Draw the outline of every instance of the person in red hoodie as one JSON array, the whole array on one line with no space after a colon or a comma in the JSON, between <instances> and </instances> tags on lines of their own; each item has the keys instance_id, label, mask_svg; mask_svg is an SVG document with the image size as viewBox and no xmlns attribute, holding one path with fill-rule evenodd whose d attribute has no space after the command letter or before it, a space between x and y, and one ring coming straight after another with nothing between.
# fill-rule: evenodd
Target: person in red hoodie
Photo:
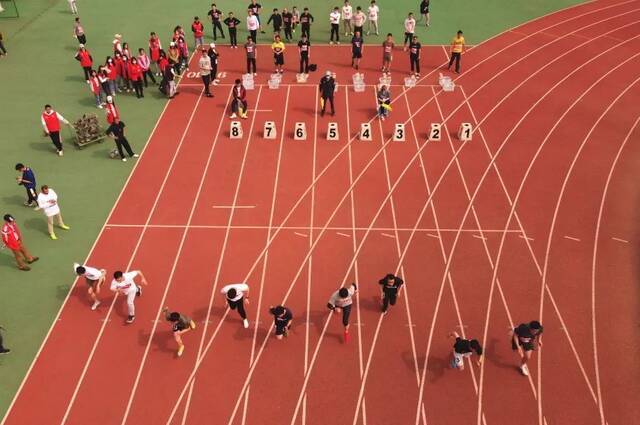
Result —
<instances>
[{"instance_id":1,"label":"person in red hoodie","mask_svg":"<svg viewBox=\"0 0 640 425\"><path fill-rule=\"evenodd\" d=\"M130 61L129 68L128 67L129 74L129 78L133 85L137 98L139 99L144 97L143 90L143 81L142 74L143 72L141 67L138 63L137 58L132 57Z\"/></svg>"},{"instance_id":2,"label":"person in red hoodie","mask_svg":"<svg viewBox=\"0 0 640 425\"><path fill-rule=\"evenodd\" d=\"M88 83L93 94L94 94L96 102L96 108L102 108L101 94L102 90L101 84L96 71L91 69L90 79L89 77Z\"/></svg>"},{"instance_id":3,"label":"person in red hoodie","mask_svg":"<svg viewBox=\"0 0 640 425\"><path fill-rule=\"evenodd\" d=\"M199 21L199 17L197 15L195 18L194 16L194 21L191 26L192 31L194 35L194 41L196 50L199 46L203 45L203 34L204 28L203 23Z\"/></svg>"},{"instance_id":4,"label":"person in red hoodie","mask_svg":"<svg viewBox=\"0 0 640 425\"><path fill-rule=\"evenodd\" d=\"M61 115L52 109L51 105L47 104L44 111L41 115L41 122L44 129L45 135L50 137L52 142L54 145L59 156L63 156L63 148L60 135L60 121L70 126L70 123Z\"/></svg>"},{"instance_id":5,"label":"person in red hoodie","mask_svg":"<svg viewBox=\"0 0 640 425\"><path fill-rule=\"evenodd\" d=\"M129 67L130 69L130 64L129 57L124 55L122 57L121 70L124 87L127 93L132 91L132 86L130 76Z\"/></svg>"},{"instance_id":6,"label":"person in red hoodie","mask_svg":"<svg viewBox=\"0 0 640 425\"><path fill-rule=\"evenodd\" d=\"M120 119L120 114L118 109L115 104L112 96L107 96L106 100L105 109L106 117L107 121L110 125Z\"/></svg>"},{"instance_id":7,"label":"person in red hoodie","mask_svg":"<svg viewBox=\"0 0 640 425\"><path fill-rule=\"evenodd\" d=\"M18 269L29 272L30 268L26 263L30 264L40 259L31 255L23 242L21 233L15 221L14 217L9 214L4 214L4 223L1 232L4 245L13 252L17 265Z\"/></svg>"},{"instance_id":8,"label":"person in red hoodie","mask_svg":"<svg viewBox=\"0 0 640 425\"><path fill-rule=\"evenodd\" d=\"M118 75L117 70L117 66L113 58L112 59L109 55L106 59L104 68L108 77L108 82L110 91L109 95L114 96L116 95L117 87L117 81Z\"/></svg>"},{"instance_id":9,"label":"person in red hoodie","mask_svg":"<svg viewBox=\"0 0 640 425\"><path fill-rule=\"evenodd\" d=\"M113 61L115 66L116 84L117 88L117 92L122 92L124 87L123 64L123 60L122 56L119 52L115 52L113 57Z\"/></svg>"},{"instance_id":10,"label":"person in red hoodie","mask_svg":"<svg viewBox=\"0 0 640 425\"><path fill-rule=\"evenodd\" d=\"M160 51L162 50L162 46L159 38L155 32L151 32L148 45L149 47L149 55L151 62L151 68L153 72L154 72L156 76L161 76L161 72L158 67L158 62L160 58Z\"/></svg>"},{"instance_id":11,"label":"person in red hoodie","mask_svg":"<svg viewBox=\"0 0 640 425\"><path fill-rule=\"evenodd\" d=\"M85 80L89 82L90 74L92 69L93 61L92 57L89 51L85 48L84 44L80 44L79 49L74 58L79 61L81 66L84 71Z\"/></svg>"}]
</instances>

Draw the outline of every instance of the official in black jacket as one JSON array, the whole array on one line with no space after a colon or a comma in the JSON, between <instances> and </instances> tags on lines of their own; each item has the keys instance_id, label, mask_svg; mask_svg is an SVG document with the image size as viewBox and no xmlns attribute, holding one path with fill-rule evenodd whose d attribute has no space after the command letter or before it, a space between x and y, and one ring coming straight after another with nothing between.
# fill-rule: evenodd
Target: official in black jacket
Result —
<instances>
[{"instance_id":1,"label":"official in black jacket","mask_svg":"<svg viewBox=\"0 0 640 425\"><path fill-rule=\"evenodd\" d=\"M319 84L319 89L321 97L321 116L324 116L327 101L329 101L331 105L331 112L332 116L335 115L334 100L334 95L336 84L335 80L331 71L326 71L325 76L322 77Z\"/></svg>"}]
</instances>

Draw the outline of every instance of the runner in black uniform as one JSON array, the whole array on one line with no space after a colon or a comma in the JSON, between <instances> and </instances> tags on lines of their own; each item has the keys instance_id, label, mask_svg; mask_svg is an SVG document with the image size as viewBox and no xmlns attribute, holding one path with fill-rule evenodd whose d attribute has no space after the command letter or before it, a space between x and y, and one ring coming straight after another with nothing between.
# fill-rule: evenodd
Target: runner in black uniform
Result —
<instances>
[{"instance_id":1,"label":"runner in black uniform","mask_svg":"<svg viewBox=\"0 0 640 425\"><path fill-rule=\"evenodd\" d=\"M196 324L192 319L177 312L169 312L169 308L167 307L163 308L163 313L167 321L172 323L172 330L174 338L178 345L178 349L177 353L176 353L178 357L182 356L184 349L184 345L182 341L181 335L192 330L196 328Z\"/></svg>"},{"instance_id":2,"label":"runner in black uniform","mask_svg":"<svg viewBox=\"0 0 640 425\"><path fill-rule=\"evenodd\" d=\"M232 48L237 48L237 26L242 22L234 16L233 12L229 12L228 17L223 21L227 25L230 37L230 44Z\"/></svg>"},{"instance_id":3,"label":"runner in black uniform","mask_svg":"<svg viewBox=\"0 0 640 425\"><path fill-rule=\"evenodd\" d=\"M274 34L280 35L282 24L283 19L277 8L273 8L273 12L268 21L267 24L272 23L273 27Z\"/></svg>"},{"instance_id":4,"label":"runner in black uniform","mask_svg":"<svg viewBox=\"0 0 640 425\"><path fill-rule=\"evenodd\" d=\"M381 295L383 303L382 308L382 312L386 314L389 304L395 305L399 291L404 283L402 279L392 274L388 274L382 279L380 279L378 283L381 285L382 293Z\"/></svg>"},{"instance_id":5,"label":"runner in black uniform","mask_svg":"<svg viewBox=\"0 0 640 425\"><path fill-rule=\"evenodd\" d=\"M278 306L274 307L270 307L269 312L274 316L275 334L277 339L280 340L284 337L288 336L288 331L290 330L293 316L291 310L283 306Z\"/></svg>"},{"instance_id":6,"label":"runner in black uniform","mask_svg":"<svg viewBox=\"0 0 640 425\"><path fill-rule=\"evenodd\" d=\"M469 340L461 338L459 334L454 331L449 336L456 339L453 347L452 358L450 364L451 368L456 368L461 371L464 370L464 357L470 357L475 352L479 357L477 363L479 367L482 362L483 349L476 339Z\"/></svg>"},{"instance_id":7,"label":"runner in black uniform","mask_svg":"<svg viewBox=\"0 0 640 425\"><path fill-rule=\"evenodd\" d=\"M303 35L301 40L298 42L298 46L300 55L300 73L308 74L309 72L310 45L310 43L306 35Z\"/></svg>"},{"instance_id":8,"label":"runner in black uniform","mask_svg":"<svg viewBox=\"0 0 640 425\"><path fill-rule=\"evenodd\" d=\"M352 47L352 67L357 70L359 69L359 64L362 57L362 53L364 48L363 40L359 31L356 31L351 41Z\"/></svg>"},{"instance_id":9,"label":"runner in black uniform","mask_svg":"<svg viewBox=\"0 0 640 425\"><path fill-rule=\"evenodd\" d=\"M409 46L410 63L411 73L413 75L416 77L420 77L420 62L421 44L418 40L418 37L414 35Z\"/></svg>"},{"instance_id":10,"label":"runner in black uniform","mask_svg":"<svg viewBox=\"0 0 640 425\"><path fill-rule=\"evenodd\" d=\"M213 37L214 41L217 40L217 30L219 30L222 38L226 38L225 37L221 24L220 20L223 14L217 7L214 2L211 6L211 10L207 13L211 22L213 26ZM226 24L226 19L225 22Z\"/></svg>"},{"instance_id":11,"label":"runner in black uniform","mask_svg":"<svg viewBox=\"0 0 640 425\"><path fill-rule=\"evenodd\" d=\"M287 42L291 41L293 37L292 35L293 15L291 12L289 12L287 8L284 8L282 14L282 19L284 27L284 32L285 38Z\"/></svg>"},{"instance_id":12,"label":"runner in black uniform","mask_svg":"<svg viewBox=\"0 0 640 425\"><path fill-rule=\"evenodd\" d=\"M528 376L529 372L527 363L536 347L542 348L542 340L541 342L543 328L539 321L532 321L527 324L523 323L519 325L513 330L512 343L512 348L514 351L518 349L518 345L522 348L523 352L520 368L523 375Z\"/></svg>"},{"instance_id":13,"label":"runner in black uniform","mask_svg":"<svg viewBox=\"0 0 640 425\"><path fill-rule=\"evenodd\" d=\"M311 23L314 22L314 17L310 14L309 10L306 6L303 10L303 12L300 17L300 21L302 34L304 36L305 34L309 40L310 38L310 31Z\"/></svg>"}]
</instances>

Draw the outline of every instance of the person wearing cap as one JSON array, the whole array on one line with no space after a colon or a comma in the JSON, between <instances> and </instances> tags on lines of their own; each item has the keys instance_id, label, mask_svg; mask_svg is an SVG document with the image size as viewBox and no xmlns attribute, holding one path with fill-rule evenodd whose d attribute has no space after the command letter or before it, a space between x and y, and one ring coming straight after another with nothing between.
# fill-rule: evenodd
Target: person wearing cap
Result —
<instances>
[{"instance_id":1,"label":"person wearing cap","mask_svg":"<svg viewBox=\"0 0 640 425\"><path fill-rule=\"evenodd\" d=\"M401 278L396 276L392 274L387 274L384 278L380 279L378 283L381 285L381 296L383 304L382 307L382 312L386 314L389 304L395 305L399 292L404 282Z\"/></svg>"},{"instance_id":2,"label":"person wearing cap","mask_svg":"<svg viewBox=\"0 0 640 425\"><path fill-rule=\"evenodd\" d=\"M196 48L204 44L203 40L204 26L199 20L199 16L195 16L197 17L194 17L194 21L191 26L191 29L194 35L194 41Z\"/></svg>"},{"instance_id":3,"label":"person wearing cap","mask_svg":"<svg viewBox=\"0 0 640 425\"><path fill-rule=\"evenodd\" d=\"M84 44L80 44L79 49L75 56L75 59L78 60L84 72L85 81L89 81L90 75L92 68L93 63L93 59L89 51L85 48Z\"/></svg>"},{"instance_id":4,"label":"person wearing cap","mask_svg":"<svg viewBox=\"0 0 640 425\"><path fill-rule=\"evenodd\" d=\"M248 13L247 19L246 20L247 30L249 31L251 39L252 39L255 44L257 41L257 32L260 27L260 24L258 19L250 8L247 13Z\"/></svg>"},{"instance_id":5,"label":"person wearing cap","mask_svg":"<svg viewBox=\"0 0 640 425\"><path fill-rule=\"evenodd\" d=\"M218 59L220 55L216 47L215 43L210 43L209 48L207 51L207 54L210 60L211 66L211 71L210 73L211 77L211 81L214 85L220 82L217 78L218 63Z\"/></svg>"},{"instance_id":6,"label":"person wearing cap","mask_svg":"<svg viewBox=\"0 0 640 425\"><path fill-rule=\"evenodd\" d=\"M125 323L130 324L135 321L135 296L142 296L142 287L135 282L136 277L140 277L142 285L148 285L147 281L143 274L140 270L134 270L129 272L115 271L113 275L113 279L110 286L110 290L126 297L127 300L128 316Z\"/></svg>"},{"instance_id":7,"label":"person wearing cap","mask_svg":"<svg viewBox=\"0 0 640 425\"><path fill-rule=\"evenodd\" d=\"M344 287L333 293L326 306L335 313L342 311L342 321L344 328L344 342L347 343L349 338L349 320L353 301L353 297L357 292L357 287L356 283L353 283L347 287Z\"/></svg>"},{"instance_id":8,"label":"person wearing cap","mask_svg":"<svg viewBox=\"0 0 640 425\"><path fill-rule=\"evenodd\" d=\"M86 265L82 265L78 263L73 263L73 270L77 276L84 277L87 285L87 292L90 298L93 302L90 310L95 310L101 303L97 297L106 278L106 269L99 269Z\"/></svg>"},{"instance_id":9,"label":"person wearing cap","mask_svg":"<svg viewBox=\"0 0 640 425\"><path fill-rule=\"evenodd\" d=\"M237 43L237 26L242 22L234 16L233 12L229 12L228 17L224 21L225 25L227 25L228 30L230 38L230 44L231 48L238 48ZM222 36L224 39L224 34ZM214 38L215 41L215 35Z\"/></svg>"},{"instance_id":10,"label":"person wearing cap","mask_svg":"<svg viewBox=\"0 0 640 425\"><path fill-rule=\"evenodd\" d=\"M543 327L539 321L532 321L528 323L522 323L512 330L512 348L515 352L520 346L522 349L522 353L521 362L519 367L522 374L525 376L529 376L529 370L527 364L531 357L533 352L537 348L543 348L542 339Z\"/></svg>"},{"instance_id":11,"label":"person wearing cap","mask_svg":"<svg viewBox=\"0 0 640 425\"><path fill-rule=\"evenodd\" d=\"M9 214L4 214L4 223L1 230L3 244L9 249L11 250L16 260L17 268L23 271L29 271L30 267L26 264L30 264L40 259L31 255L23 241L21 233L13 216Z\"/></svg>"},{"instance_id":12,"label":"person wearing cap","mask_svg":"<svg viewBox=\"0 0 640 425\"><path fill-rule=\"evenodd\" d=\"M30 207L37 207L36 177L32 169L28 167L21 163L17 163L15 166L15 170L21 173L16 179L18 184L25 187L27 194L27 200L23 205Z\"/></svg>"},{"instance_id":13,"label":"person wearing cap","mask_svg":"<svg viewBox=\"0 0 640 425\"><path fill-rule=\"evenodd\" d=\"M307 35L302 35L302 39L298 43L298 47L300 58L300 65L299 69L300 73L309 74L309 69L310 49L311 47L310 42L306 36Z\"/></svg>"},{"instance_id":14,"label":"person wearing cap","mask_svg":"<svg viewBox=\"0 0 640 425\"><path fill-rule=\"evenodd\" d=\"M256 60L257 58L257 46L255 42L251 36L247 37L247 41L244 46L246 52L247 70L247 74L252 74L252 72L255 77L257 74Z\"/></svg>"},{"instance_id":15,"label":"person wearing cap","mask_svg":"<svg viewBox=\"0 0 640 425\"><path fill-rule=\"evenodd\" d=\"M282 340L283 337L287 337L292 324L293 315L291 310L281 305L273 307L272 305L269 309L269 311L274 317L275 335L277 340Z\"/></svg>"},{"instance_id":16,"label":"person wearing cap","mask_svg":"<svg viewBox=\"0 0 640 425\"><path fill-rule=\"evenodd\" d=\"M80 24L80 19L81 18L77 17L75 18L73 36L77 39L79 44L81 44L86 45L87 43L85 32L83 27L81 23Z\"/></svg>"},{"instance_id":17,"label":"person wearing cap","mask_svg":"<svg viewBox=\"0 0 640 425\"><path fill-rule=\"evenodd\" d=\"M321 116L324 116L326 107L327 101L329 101L331 105L331 112L332 116L335 115L334 100L334 95L336 84L332 72L328 70L325 74L321 79L319 85L319 89L321 97Z\"/></svg>"},{"instance_id":18,"label":"person wearing cap","mask_svg":"<svg viewBox=\"0 0 640 425\"><path fill-rule=\"evenodd\" d=\"M45 137L49 136L56 149L56 151L59 156L63 156L63 147L61 142L60 127L60 121L67 125L71 124L60 114L53 110L52 105L46 104L44 111L41 115L41 123L44 129Z\"/></svg>"},{"instance_id":19,"label":"person wearing cap","mask_svg":"<svg viewBox=\"0 0 640 425\"><path fill-rule=\"evenodd\" d=\"M218 9L215 3L211 4L211 10L206 14L208 15L213 27L213 38L215 42L217 39L217 30L219 30L222 38L225 38L221 23L221 20L224 15L222 11ZM225 22L226 24L226 19Z\"/></svg>"},{"instance_id":20,"label":"person wearing cap","mask_svg":"<svg viewBox=\"0 0 640 425\"><path fill-rule=\"evenodd\" d=\"M230 309L235 311L236 309L242 320L244 328L249 328L249 323L245 309L244 303L249 304L249 286L245 283L237 283L235 284L230 284L225 286L221 289L221 293L224 295Z\"/></svg>"},{"instance_id":21,"label":"person wearing cap","mask_svg":"<svg viewBox=\"0 0 640 425\"><path fill-rule=\"evenodd\" d=\"M137 158L140 156L138 154L134 153L125 135L125 123L119 120L119 118L115 118L113 123L108 127L106 131L106 135L114 139L120 157L123 162L127 162L123 149L127 152L131 158Z\"/></svg>"},{"instance_id":22,"label":"person wearing cap","mask_svg":"<svg viewBox=\"0 0 640 425\"><path fill-rule=\"evenodd\" d=\"M231 104L232 113L230 118L233 119L239 116L243 119L247 119L247 112L248 104L246 100L246 90L243 85L241 79L236 79L233 87L232 92L233 100Z\"/></svg>"},{"instance_id":23,"label":"person wearing cap","mask_svg":"<svg viewBox=\"0 0 640 425\"><path fill-rule=\"evenodd\" d=\"M46 185L43 185L37 199L38 205L43 212L47 219L47 224L49 235L52 240L58 240L54 230L53 226L54 218L57 222L59 227L65 230L69 230L71 228L65 224L61 215L61 211L58 202L58 197L57 193Z\"/></svg>"},{"instance_id":24,"label":"person wearing cap","mask_svg":"<svg viewBox=\"0 0 640 425\"><path fill-rule=\"evenodd\" d=\"M205 94L206 97L214 97L211 93L209 88L211 81L211 60L207 52L207 49L203 47L201 50L201 56L198 63L199 67L199 72L203 82Z\"/></svg>"},{"instance_id":25,"label":"person wearing cap","mask_svg":"<svg viewBox=\"0 0 640 425\"><path fill-rule=\"evenodd\" d=\"M172 332L175 340L178 345L178 349L176 353L176 357L181 357L184 351L185 346L182 340L182 335L196 328L195 322L189 317L175 311L171 312L167 306L162 311L166 321L172 323Z\"/></svg>"},{"instance_id":26,"label":"person wearing cap","mask_svg":"<svg viewBox=\"0 0 640 425\"><path fill-rule=\"evenodd\" d=\"M286 48L279 35L275 35L274 40L271 46L274 56L275 72L281 74L283 73L284 59L284 52Z\"/></svg>"}]
</instances>

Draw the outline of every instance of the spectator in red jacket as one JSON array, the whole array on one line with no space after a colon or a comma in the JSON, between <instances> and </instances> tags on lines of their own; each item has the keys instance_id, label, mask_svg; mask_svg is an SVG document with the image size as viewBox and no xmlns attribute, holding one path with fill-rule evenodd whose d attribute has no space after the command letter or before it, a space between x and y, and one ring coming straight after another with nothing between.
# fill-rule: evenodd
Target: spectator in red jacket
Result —
<instances>
[{"instance_id":1,"label":"spectator in red jacket","mask_svg":"<svg viewBox=\"0 0 640 425\"><path fill-rule=\"evenodd\" d=\"M85 48L84 44L80 44L79 49L74 58L79 61L81 66L84 71L85 80L89 82L90 73L92 68L93 62L92 56L89 51Z\"/></svg>"},{"instance_id":2,"label":"spectator in red jacket","mask_svg":"<svg viewBox=\"0 0 640 425\"><path fill-rule=\"evenodd\" d=\"M151 68L153 72L154 72L156 76L161 76L161 72L158 67L158 62L160 58L160 51L162 50L162 46L159 38L155 32L151 32L149 40L149 54L151 62Z\"/></svg>"},{"instance_id":3,"label":"spectator in red jacket","mask_svg":"<svg viewBox=\"0 0 640 425\"><path fill-rule=\"evenodd\" d=\"M107 96L105 108L107 123L112 124L120 119L120 114L118 109L115 104L112 96Z\"/></svg>"},{"instance_id":4,"label":"spectator in red jacket","mask_svg":"<svg viewBox=\"0 0 640 425\"><path fill-rule=\"evenodd\" d=\"M88 81L89 86L92 92L95 97L96 103L96 108L102 108L102 104L101 97L102 87L96 71L91 69L90 73L90 77Z\"/></svg>"},{"instance_id":5,"label":"spectator in red jacket","mask_svg":"<svg viewBox=\"0 0 640 425\"><path fill-rule=\"evenodd\" d=\"M144 97L143 90L143 81L142 77L143 73L142 69L135 57L132 57L130 61L129 68L129 77L132 82L137 98L139 99Z\"/></svg>"},{"instance_id":6,"label":"spectator in red jacket","mask_svg":"<svg viewBox=\"0 0 640 425\"><path fill-rule=\"evenodd\" d=\"M194 21L191 26L192 31L194 35L194 41L196 50L199 46L203 45L203 34L204 28L203 23L199 21L199 17L195 16L197 17L194 17Z\"/></svg>"},{"instance_id":7,"label":"spectator in red jacket","mask_svg":"<svg viewBox=\"0 0 640 425\"><path fill-rule=\"evenodd\" d=\"M44 129L45 135L50 137L52 142L54 145L59 156L63 156L63 147L61 142L60 129L60 121L70 126L70 123L60 114L53 110L51 105L47 104L44 111L41 115L41 122Z\"/></svg>"},{"instance_id":8,"label":"spectator in red jacket","mask_svg":"<svg viewBox=\"0 0 640 425\"><path fill-rule=\"evenodd\" d=\"M104 68L107 74L109 81L108 80L110 95L112 96L116 96L117 86L117 81L118 75L117 66L115 63L114 59L109 56L106 59L105 66Z\"/></svg>"},{"instance_id":9,"label":"spectator in red jacket","mask_svg":"<svg viewBox=\"0 0 640 425\"><path fill-rule=\"evenodd\" d=\"M4 217L4 224L1 232L4 245L13 252L17 265L18 269L29 272L30 268L26 263L30 264L40 259L31 255L23 242L21 233L15 221L14 217L7 213Z\"/></svg>"},{"instance_id":10,"label":"spectator in red jacket","mask_svg":"<svg viewBox=\"0 0 640 425\"><path fill-rule=\"evenodd\" d=\"M130 64L129 57L124 55L122 55L121 71L124 88L125 88L126 92L131 92L132 90L132 86L130 76L129 67L130 69Z\"/></svg>"}]
</instances>

